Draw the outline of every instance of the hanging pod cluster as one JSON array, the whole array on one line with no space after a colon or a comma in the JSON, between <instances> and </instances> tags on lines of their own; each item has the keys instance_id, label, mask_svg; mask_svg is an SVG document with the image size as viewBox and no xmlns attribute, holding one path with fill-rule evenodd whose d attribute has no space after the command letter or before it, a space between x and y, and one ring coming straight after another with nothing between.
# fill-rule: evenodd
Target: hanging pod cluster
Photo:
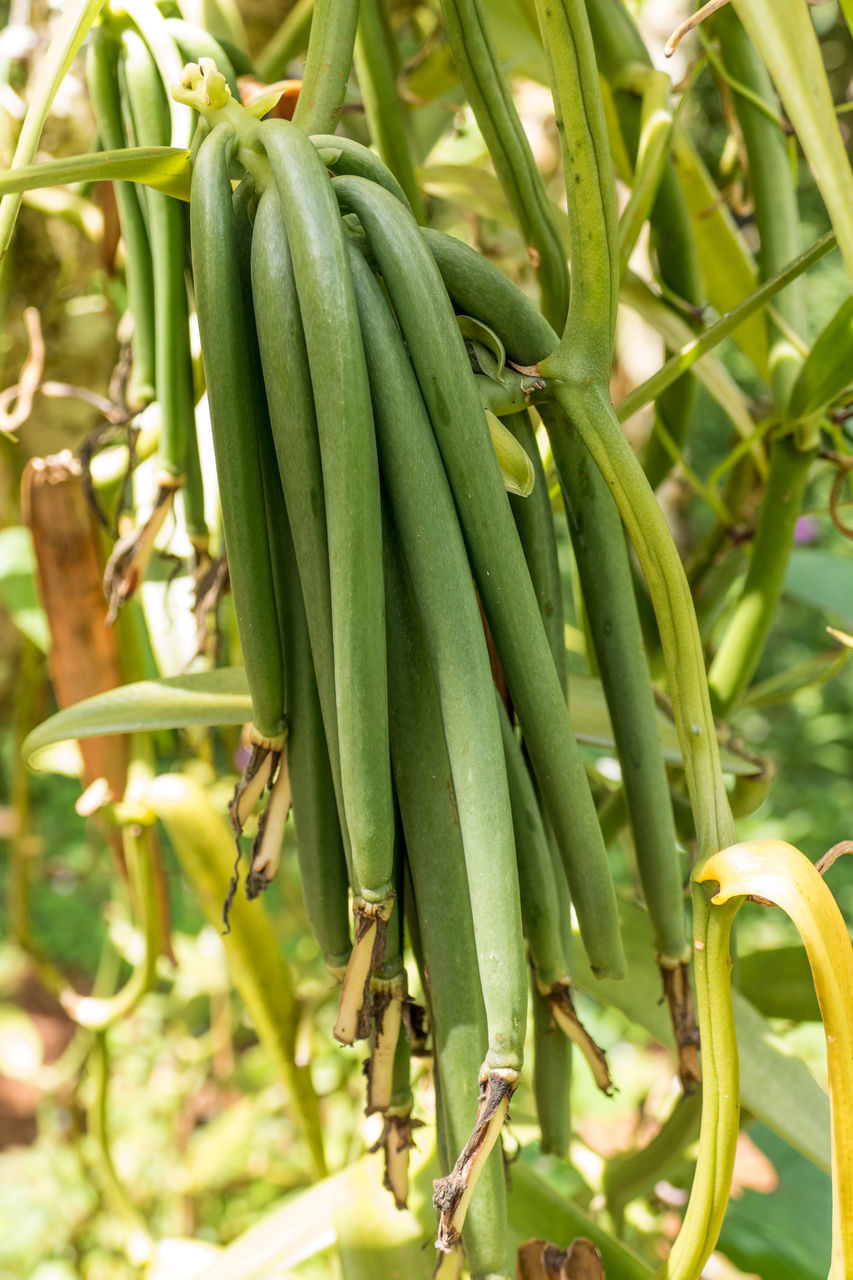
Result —
<instances>
[{"instance_id":1,"label":"hanging pod cluster","mask_svg":"<svg viewBox=\"0 0 853 1280\"><path fill-rule=\"evenodd\" d=\"M368 1110L384 1114L388 1182L399 1204L405 1203L405 1150L411 1143L407 983L403 960L403 919L424 981L435 1053L440 1153L448 1173L436 1186L440 1249L455 1252L462 1235L474 1275L505 1273L503 1173L494 1147L521 1069L527 1027L527 953L533 970L539 1063L536 1089L547 1146L566 1152L570 1038L581 1045L603 1088L610 1088L606 1064L574 1016L569 983L570 895L594 970L615 977L625 969L615 893L592 797L569 716L556 550L547 490L526 406L545 384L508 366L500 343L481 318L459 321L429 240L419 228L397 183L374 155L346 139L307 136L294 123L259 119L236 102L212 61L189 65L173 95L202 113L204 138L194 149L190 210L193 275L234 604L253 705L255 747L231 808L236 832L265 790L269 792L246 881L250 896L272 879L291 800L309 914L329 969L343 982L335 1035L344 1043L369 1036ZM496 698L493 671L500 672L506 703ZM355 924L350 945L349 893Z\"/></svg>"}]
</instances>

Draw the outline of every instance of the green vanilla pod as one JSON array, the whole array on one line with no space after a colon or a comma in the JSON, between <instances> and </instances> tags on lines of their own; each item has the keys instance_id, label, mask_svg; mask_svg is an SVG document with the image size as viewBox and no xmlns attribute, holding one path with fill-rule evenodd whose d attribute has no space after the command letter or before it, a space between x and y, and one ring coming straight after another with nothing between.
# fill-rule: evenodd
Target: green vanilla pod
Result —
<instances>
[{"instance_id":1,"label":"green vanilla pod","mask_svg":"<svg viewBox=\"0 0 853 1280\"><path fill-rule=\"evenodd\" d=\"M489 1043L464 855L438 693L411 583L390 524L386 524L386 567L389 670L389 701L393 768L405 836L415 909L409 930L416 941L429 1011L435 1063L438 1140L445 1176L451 1176L451 1162L467 1142L479 1108L478 1072ZM508 1276L506 1188L500 1150L494 1148L477 1171L476 1189L468 1204L461 1238L472 1277Z\"/></svg>"},{"instance_id":2,"label":"green vanilla pod","mask_svg":"<svg viewBox=\"0 0 853 1280\"><path fill-rule=\"evenodd\" d=\"M269 428L253 390L251 376L252 360L243 305L228 166L234 137L228 126L217 126L201 145L193 171L191 202L191 240L197 311L202 343L232 594L253 707L254 735L259 747L280 751L285 732L284 707L285 697L281 643L261 477L261 437Z\"/></svg>"},{"instance_id":3,"label":"green vanilla pod","mask_svg":"<svg viewBox=\"0 0 853 1280\"><path fill-rule=\"evenodd\" d=\"M582 1025L575 1011L570 989L569 962L565 941L570 935L570 908L560 884L560 869L554 863L533 782L505 708L501 705L499 709L512 808L523 924L536 986L547 1001L555 1024L581 1050L600 1089L609 1096L613 1087L605 1055ZM568 919L561 914L568 909Z\"/></svg>"},{"instance_id":4,"label":"green vanilla pod","mask_svg":"<svg viewBox=\"0 0 853 1280\"><path fill-rule=\"evenodd\" d=\"M337 1035L348 1043L362 1026L363 994L369 975L381 960L385 929L393 900L393 814L388 743L379 477L367 374L343 228L325 169L315 148L300 129L286 121L270 120L260 125L257 135L269 161L288 235L314 393L323 474L329 554L337 724L342 790L352 863L356 939L342 996Z\"/></svg>"},{"instance_id":5,"label":"green vanilla pod","mask_svg":"<svg viewBox=\"0 0 853 1280\"><path fill-rule=\"evenodd\" d=\"M532 492L525 500L510 497L510 505L539 604L541 614L564 695L568 697L568 678L562 586L554 524L546 476L530 415L525 411L505 417L504 423L531 460L535 478Z\"/></svg>"},{"instance_id":6,"label":"green vanilla pod","mask_svg":"<svg viewBox=\"0 0 853 1280\"><path fill-rule=\"evenodd\" d=\"M364 177L377 183L399 199L406 207L410 207L406 194L395 176L381 158L368 148L354 140L343 136L317 133L311 139L328 169L335 175L350 175Z\"/></svg>"},{"instance_id":7,"label":"green vanilla pod","mask_svg":"<svg viewBox=\"0 0 853 1280\"><path fill-rule=\"evenodd\" d=\"M301 315L295 284L292 259L275 186L265 189L256 210L252 240L252 276L253 304L273 438L297 562L341 830L348 861L350 857L341 783L334 668L332 614L324 488L313 391Z\"/></svg>"}]
</instances>

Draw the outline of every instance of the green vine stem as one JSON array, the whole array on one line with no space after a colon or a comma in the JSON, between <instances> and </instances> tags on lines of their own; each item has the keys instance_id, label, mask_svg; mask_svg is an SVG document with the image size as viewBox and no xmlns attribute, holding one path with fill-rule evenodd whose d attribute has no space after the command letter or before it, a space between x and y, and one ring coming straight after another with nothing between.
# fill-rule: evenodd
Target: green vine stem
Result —
<instances>
[{"instance_id":1,"label":"green vine stem","mask_svg":"<svg viewBox=\"0 0 853 1280\"><path fill-rule=\"evenodd\" d=\"M548 61L563 156L571 242L572 282L568 316L559 348L552 359L556 376L575 376L584 382L593 376L605 384L609 378L618 303L619 271L619 241L615 194L605 118L593 46L585 6L576 0L536 0L541 33Z\"/></svg>"},{"instance_id":2,"label":"green vine stem","mask_svg":"<svg viewBox=\"0 0 853 1280\"><path fill-rule=\"evenodd\" d=\"M599 71L610 83L621 132L632 155L638 149L642 119L641 103L629 82L638 67L652 74L652 59L634 22L622 0L590 0L587 7ZM656 199L650 214L649 227L659 275L664 286L676 296L697 307L704 303L705 297L696 239L673 160L669 157L664 166ZM683 443L690 427L696 395L695 379L685 375L656 398L655 413L671 436L679 445ZM654 489L671 468L671 460L656 434L652 434L646 449L643 465Z\"/></svg>"},{"instance_id":3,"label":"green vine stem","mask_svg":"<svg viewBox=\"0 0 853 1280\"><path fill-rule=\"evenodd\" d=\"M359 0L315 0L306 64L301 89L292 121L308 134L334 132L345 96L353 55L359 11Z\"/></svg>"},{"instance_id":4,"label":"green vine stem","mask_svg":"<svg viewBox=\"0 0 853 1280\"><path fill-rule=\"evenodd\" d=\"M289 63L299 54L306 44L311 26L314 8L314 0L297 0L256 59L257 74L266 82L271 82L282 78L285 74Z\"/></svg>"},{"instance_id":5,"label":"green vine stem","mask_svg":"<svg viewBox=\"0 0 853 1280\"><path fill-rule=\"evenodd\" d=\"M727 716L752 678L759 663L781 594L794 538L796 522L802 507L813 450L804 451L791 435L775 441L772 447L770 469L761 509L757 533L745 581L709 670L709 682L714 710L722 717Z\"/></svg>"},{"instance_id":6,"label":"green vine stem","mask_svg":"<svg viewBox=\"0 0 853 1280\"><path fill-rule=\"evenodd\" d=\"M705 329L702 334L670 358L658 371L628 394L616 408L618 420L624 422L645 405L654 400L681 375L750 317L762 308L783 289L837 247L836 233L831 230L825 233L807 249L735 307Z\"/></svg>"},{"instance_id":7,"label":"green vine stem","mask_svg":"<svg viewBox=\"0 0 853 1280\"><path fill-rule=\"evenodd\" d=\"M60 1002L67 1013L77 1024L101 1032L131 1013L145 994L153 988L156 980L156 967L162 944L162 933L156 874L156 854L153 833L130 820L122 829L122 846L127 869L132 912L135 923L143 934L143 954L125 985L112 996L80 995L66 984L60 994ZM132 767L138 777L144 772L136 761ZM120 813L120 804L115 812Z\"/></svg>"},{"instance_id":8,"label":"green vine stem","mask_svg":"<svg viewBox=\"0 0 853 1280\"><path fill-rule=\"evenodd\" d=\"M153 1245L149 1232L118 1173L113 1159L109 1128L108 1110L110 1077L110 1056L106 1029L95 1032L91 1050L90 1067L94 1095L88 1109L88 1124L98 1150L100 1169L109 1197L125 1222L128 1235L127 1246L140 1261L150 1255Z\"/></svg>"},{"instance_id":9,"label":"green vine stem","mask_svg":"<svg viewBox=\"0 0 853 1280\"><path fill-rule=\"evenodd\" d=\"M424 225L426 217L412 161L407 127L408 123L407 111L397 91L398 57L394 36L383 0L360 0L359 16L355 50L355 64L370 135L381 158L400 183L418 222Z\"/></svg>"},{"instance_id":10,"label":"green vine stem","mask_svg":"<svg viewBox=\"0 0 853 1280\"><path fill-rule=\"evenodd\" d=\"M609 1212L620 1236L624 1222L624 1210L631 1200L642 1194L655 1184L695 1140L698 1134L701 1109L701 1093L697 1091L688 1095L680 1095L671 1112L659 1130L643 1148L610 1159L606 1164L603 1177L603 1188Z\"/></svg>"},{"instance_id":11,"label":"green vine stem","mask_svg":"<svg viewBox=\"0 0 853 1280\"><path fill-rule=\"evenodd\" d=\"M800 251L799 211L786 138L774 116L778 103L769 75L733 10L724 9L716 17L715 26L719 35L724 68L753 96L747 99L741 91L735 95L735 108L747 153L750 186L755 205L755 217L760 239L758 260L761 283L767 281L786 266ZM801 358L786 335L770 320L770 370L775 404L779 411L784 410L801 364ZM805 333L804 297L801 280L792 283L776 301L776 311L797 334Z\"/></svg>"},{"instance_id":12,"label":"green vine stem","mask_svg":"<svg viewBox=\"0 0 853 1280\"><path fill-rule=\"evenodd\" d=\"M614 496L645 573L659 628L697 833L699 866L716 850L732 842L734 826L723 781L697 623L684 570L660 508L620 428L610 400L608 387L618 269L612 174L590 32L582 0L537 0L537 9L551 67L558 125L568 144L564 154L568 207L571 224L573 288L569 319L559 348L539 366L544 376L556 379L555 397L588 448ZM706 893L694 883L694 968L702 1042L703 1102L697 1166L685 1218L669 1258L657 1274L659 1280L697 1280L714 1247L728 1202L739 1120L738 1058L728 975L728 937L738 902L721 913L711 912Z\"/></svg>"},{"instance_id":13,"label":"green vine stem","mask_svg":"<svg viewBox=\"0 0 853 1280\"><path fill-rule=\"evenodd\" d=\"M562 329L568 311L570 290L566 253L556 216L556 210L549 197L520 120L489 29L482 0L441 0L444 23L457 71L485 141L496 172L523 236L529 259L535 268L540 286L543 312L555 328Z\"/></svg>"},{"instance_id":14,"label":"green vine stem","mask_svg":"<svg viewBox=\"0 0 853 1280\"><path fill-rule=\"evenodd\" d=\"M771 448L769 474L747 575L708 674L714 708L721 717L728 714L754 674L764 648L781 594L816 442L813 432L786 429L786 435L777 434ZM756 219L760 237L759 269L762 280L771 277L796 255L799 245L799 225L796 192L791 176L785 139L774 122L752 102L738 95L736 108L747 152ZM775 95L768 75L736 15L725 10L716 18L726 67L762 101L775 105ZM802 361L786 335L769 318L771 382L777 411L785 410ZM797 280L776 300L778 314L797 333L806 329L801 282Z\"/></svg>"},{"instance_id":15,"label":"green vine stem","mask_svg":"<svg viewBox=\"0 0 853 1280\"><path fill-rule=\"evenodd\" d=\"M34 158L46 117L60 83L68 70L86 35L104 6L105 0L71 0L63 8L43 62L37 77L10 168L14 170L30 164ZM20 193L6 195L0 202L0 263L6 255L22 200Z\"/></svg>"}]
</instances>

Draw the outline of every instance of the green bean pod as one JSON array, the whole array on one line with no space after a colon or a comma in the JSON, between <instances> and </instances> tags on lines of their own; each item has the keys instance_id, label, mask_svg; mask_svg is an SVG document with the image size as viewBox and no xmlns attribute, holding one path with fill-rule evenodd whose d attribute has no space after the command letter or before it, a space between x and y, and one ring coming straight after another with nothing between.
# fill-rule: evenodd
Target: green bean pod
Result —
<instances>
[{"instance_id":1,"label":"green bean pod","mask_svg":"<svg viewBox=\"0 0 853 1280\"><path fill-rule=\"evenodd\" d=\"M605 1056L586 1031L576 1015L571 994L568 957L571 938L571 909L562 869L553 857L532 779L505 709L500 705L500 719L512 807L522 916L536 987L548 1002L552 1018L563 1033L581 1050L600 1089L609 1095L613 1088Z\"/></svg>"},{"instance_id":2,"label":"green bean pod","mask_svg":"<svg viewBox=\"0 0 853 1280\"><path fill-rule=\"evenodd\" d=\"M404 831L417 920L410 931L417 939L434 1047L439 1151L444 1153L444 1173L468 1139L478 1106L477 1074L488 1044L485 1008L477 969L477 953L460 829L438 695L418 611L399 548L395 544L390 526L386 526L385 557L389 667L389 704L393 767ZM507 1276L506 1193L500 1152L494 1149L482 1168L461 1234L473 1277Z\"/></svg>"},{"instance_id":3,"label":"green bean pod","mask_svg":"<svg viewBox=\"0 0 853 1280\"><path fill-rule=\"evenodd\" d=\"M459 523L430 422L403 339L377 282L358 250L351 247L350 257L370 377L380 464L400 543L410 570L439 693L465 855L478 952L478 962L489 1024L489 1049L483 1069L521 1068L526 1017L526 982L510 804L488 652Z\"/></svg>"},{"instance_id":4,"label":"green bean pod","mask_svg":"<svg viewBox=\"0 0 853 1280\"><path fill-rule=\"evenodd\" d=\"M390 194L360 178L333 178L333 186L342 204L359 215L406 340L447 472L483 604L561 850L588 955L596 971L616 975L624 973L624 954L619 933L615 893L583 765L498 467L455 315L432 257L413 219Z\"/></svg>"},{"instance_id":5,"label":"green bean pod","mask_svg":"<svg viewBox=\"0 0 853 1280\"><path fill-rule=\"evenodd\" d=\"M681 870L663 755L658 735L655 710L621 519L606 485L578 435L564 427L561 413L543 405L540 410L551 440L552 452L565 497L569 525L601 678L612 718L643 890L653 922L656 949L663 963L671 968L686 963L689 953L684 916Z\"/></svg>"},{"instance_id":6,"label":"green bean pod","mask_svg":"<svg viewBox=\"0 0 853 1280\"><path fill-rule=\"evenodd\" d=\"M289 581L290 593L286 615L288 625L283 637L286 659L288 736L286 754L291 787L300 875L309 921L330 974L341 980L350 954L348 878L346 860L304 609L295 563Z\"/></svg>"},{"instance_id":7,"label":"green bean pod","mask_svg":"<svg viewBox=\"0 0 853 1280\"><path fill-rule=\"evenodd\" d=\"M557 221L556 210L549 197L519 117L490 32L481 0L441 0L444 24L457 70L486 144L497 174L520 228L529 257L536 270L542 296L543 310L556 328L561 328L568 312L570 291L567 255Z\"/></svg>"},{"instance_id":8,"label":"green bean pod","mask_svg":"<svg viewBox=\"0 0 853 1280\"><path fill-rule=\"evenodd\" d=\"M341 828L348 859L349 849L341 785L335 688L331 592L329 582L329 558L323 478L312 385L291 256L276 189L272 185L265 190L256 209L252 241L252 283L254 312L274 443L296 557Z\"/></svg>"},{"instance_id":9,"label":"green bean pod","mask_svg":"<svg viewBox=\"0 0 853 1280\"><path fill-rule=\"evenodd\" d=\"M277 746L283 741L285 692L281 655L282 651L267 530L259 439L268 428L253 390L251 375L252 361L242 297L228 166L233 135L227 126L218 126L201 145L193 171L190 208L193 268L197 310L203 350L225 538L236 617L253 706L254 727L261 740Z\"/></svg>"},{"instance_id":10,"label":"green bean pod","mask_svg":"<svg viewBox=\"0 0 853 1280\"><path fill-rule=\"evenodd\" d=\"M271 549L277 611L284 655L287 724L286 767L291 792L301 881L309 922L331 976L341 980L350 954L348 876L335 792L320 705L301 585L273 440L265 436L261 467L266 488L267 515L273 542ZM257 320L251 284L251 259L257 248L248 214L254 187L249 180L238 188L233 197L244 312L251 320L248 331L252 357L251 379L256 389L264 386L259 344L253 340ZM269 193L277 206L274 190Z\"/></svg>"},{"instance_id":11,"label":"green bean pod","mask_svg":"<svg viewBox=\"0 0 853 1280\"><path fill-rule=\"evenodd\" d=\"M329 555L336 705L342 790L351 854L356 916L360 920L350 970L353 980L344 988L339 1036L349 1038L363 1006L357 1002L343 1018L349 991L357 987L381 958L382 935L393 898L392 882L394 829L389 760L379 478L368 379L342 224L323 164L311 141L294 124L273 120L261 125L257 136L269 159L289 240L314 394L323 475ZM375 945L379 948L368 966L364 958Z\"/></svg>"},{"instance_id":12,"label":"green bean pod","mask_svg":"<svg viewBox=\"0 0 853 1280\"><path fill-rule=\"evenodd\" d=\"M348 175L365 177L383 187L403 203L407 208L411 208L406 194L397 179L380 157L358 142L343 136L328 134L313 134L311 140L320 153L326 167L339 176Z\"/></svg>"},{"instance_id":13,"label":"green bean pod","mask_svg":"<svg viewBox=\"0 0 853 1280\"><path fill-rule=\"evenodd\" d=\"M557 341L556 333L528 297L492 263L470 246L448 234L432 228L421 228L421 235L436 263L449 296L458 309L481 320L495 330L510 357L519 365L534 366L550 343L552 351Z\"/></svg>"},{"instance_id":14,"label":"green bean pod","mask_svg":"<svg viewBox=\"0 0 853 1280\"><path fill-rule=\"evenodd\" d=\"M543 1153L567 1158L572 1135L571 1118L572 1043L554 1023L550 1003L540 991L531 970L531 1000L533 1019L533 1087L540 1132L540 1145Z\"/></svg>"},{"instance_id":15,"label":"green bean pod","mask_svg":"<svg viewBox=\"0 0 853 1280\"><path fill-rule=\"evenodd\" d=\"M148 188L144 193L154 274L155 355L155 384L161 415L160 461L174 488L180 486L185 470L190 433L194 431L194 408L185 269L185 241L183 215L180 201ZM140 146L168 146L171 141L171 122L160 75L146 44L133 30L122 32L122 73L135 142Z\"/></svg>"},{"instance_id":16,"label":"green bean pod","mask_svg":"<svg viewBox=\"0 0 853 1280\"><path fill-rule=\"evenodd\" d=\"M320 159L306 136L285 121L268 121L259 133L270 160L290 245L314 393L323 474L329 554L337 708L343 787L357 889L376 903L389 893L393 860L393 823L387 743L379 478L368 381L342 224Z\"/></svg>"},{"instance_id":17,"label":"green bean pod","mask_svg":"<svg viewBox=\"0 0 853 1280\"><path fill-rule=\"evenodd\" d=\"M140 407L156 398L155 370L154 276L148 235L137 189L133 183L121 182L113 184L121 231L125 247L125 267L129 310L133 318L131 341L132 363L127 392L128 405L132 408ZM108 150L120 150L128 145L122 116L118 82L119 45L104 26L99 25L92 30L86 54L86 82L102 145Z\"/></svg>"}]
</instances>

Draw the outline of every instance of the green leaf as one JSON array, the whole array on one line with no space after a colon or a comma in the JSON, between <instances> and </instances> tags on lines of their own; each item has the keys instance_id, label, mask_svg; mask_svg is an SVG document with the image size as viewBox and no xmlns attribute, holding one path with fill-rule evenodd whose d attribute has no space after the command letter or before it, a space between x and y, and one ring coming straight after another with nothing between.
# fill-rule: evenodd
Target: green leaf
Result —
<instances>
[{"instance_id":1,"label":"green leaf","mask_svg":"<svg viewBox=\"0 0 853 1280\"><path fill-rule=\"evenodd\" d=\"M732 991L741 1072L741 1097L744 1108L820 1169L830 1171L830 1120L828 1099L803 1062L790 1054L759 1012L741 993ZM589 967L578 936L574 953L573 980L578 988L600 1002L614 1006L664 1044L672 1047L673 1039L668 1011L661 1000L660 976L652 960L653 951L652 932L645 912L634 903L621 903L622 934L627 958L627 977L618 981L596 978Z\"/></svg>"},{"instance_id":2,"label":"green leaf","mask_svg":"<svg viewBox=\"0 0 853 1280\"><path fill-rule=\"evenodd\" d=\"M690 214L705 287L709 301L720 315L724 315L755 290L758 283L757 269L726 207L725 202L684 129L677 126L673 132L672 157ZM734 330L733 339L750 360L761 378L768 379L768 338L764 316L758 313Z\"/></svg>"},{"instance_id":3,"label":"green leaf","mask_svg":"<svg viewBox=\"0 0 853 1280\"><path fill-rule=\"evenodd\" d=\"M735 975L738 989L764 1016L797 1021L820 1021L820 1012L806 952L801 944L751 952L737 957Z\"/></svg>"},{"instance_id":4,"label":"green leaf","mask_svg":"<svg viewBox=\"0 0 853 1280\"><path fill-rule=\"evenodd\" d=\"M569 705L574 732L579 741L587 745L600 747L606 750L615 750L614 737L608 709L600 681L592 677L572 674L569 680ZM726 729L721 727L720 734L722 766L725 772L746 777L764 773L765 764L756 757L738 753L725 745ZM683 761L674 720L658 708L657 713L658 731L666 763L682 768Z\"/></svg>"},{"instance_id":5,"label":"green leaf","mask_svg":"<svg viewBox=\"0 0 853 1280\"><path fill-rule=\"evenodd\" d=\"M485 324L473 317L464 315L457 315L457 321L460 331L465 339L478 342L494 355L497 365L495 376L497 381L506 364L506 354L503 344L497 334Z\"/></svg>"},{"instance_id":6,"label":"green leaf","mask_svg":"<svg viewBox=\"0 0 853 1280\"><path fill-rule=\"evenodd\" d=\"M651 1268L625 1246L604 1232L591 1217L553 1188L522 1159L512 1165L508 1199L508 1212L511 1247L514 1255L525 1240L532 1238L545 1239L564 1248L578 1236L590 1239L601 1254L605 1275L624 1280L642 1280L651 1274Z\"/></svg>"},{"instance_id":7,"label":"green leaf","mask_svg":"<svg viewBox=\"0 0 853 1280\"><path fill-rule=\"evenodd\" d=\"M475 165L459 164L432 164L418 170L417 177L423 191L428 195L469 210L480 217L488 218L507 228L515 229L513 216L498 180L494 175Z\"/></svg>"},{"instance_id":8,"label":"green leaf","mask_svg":"<svg viewBox=\"0 0 853 1280\"><path fill-rule=\"evenodd\" d=\"M249 1280L273 1272L278 1280L297 1280L292 1268L336 1244L345 1280L431 1280L437 1258L432 1244L436 1222L432 1205L433 1182L440 1174L433 1146L424 1135L411 1156L409 1210L398 1211L382 1183L382 1162L380 1156L364 1156L351 1167L294 1196L230 1244L197 1280ZM551 1187L527 1162L526 1156L513 1165L508 1197L510 1242L513 1253L530 1235L568 1241L581 1234L592 1240L602 1255L607 1274L623 1280L643 1280L652 1270L625 1246L611 1237L577 1206Z\"/></svg>"},{"instance_id":9,"label":"green leaf","mask_svg":"<svg viewBox=\"0 0 853 1280\"><path fill-rule=\"evenodd\" d=\"M189 201L190 183L190 153L186 149L167 147L136 148L96 152L85 155L17 167L0 176L0 196L66 184L99 180L121 180L138 182L185 201Z\"/></svg>"},{"instance_id":10,"label":"green leaf","mask_svg":"<svg viewBox=\"0 0 853 1280\"><path fill-rule=\"evenodd\" d=\"M192 725L240 725L251 720L252 712L244 670L240 666L128 684L85 700L59 712L32 731L23 744L22 755L32 765L34 756L45 747L70 739L83 739L109 733L132 732L180 728Z\"/></svg>"},{"instance_id":11,"label":"green leaf","mask_svg":"<svg viewBox=\"0 0 853 1280\"><path fill-rule=\"evenodd\" d=\"M778 1187L769 1195L749 1188L729 1203L718 1247L743 1271L777 1280L825 1280L830 1262L831 1218L831 1187L829 1178L784 1144L763 1126L751 1126L749 1136L773 1165L778 1178Z\"/></svg>"},{"instance_id":12,"label":"green leaf","mask_svg":"<svg viewBox=\"0 0 853 1280\"><path fill-rule=\"evenodd\" d=\"M786 574L784 588L786 594L795 596L821 613L830 617L853 621L853 560L827 551L819 550L796 549L791 553Z\"/></svg>"},{"instance_id":13,"label":"green leaf","mask_svg":"<svg viewBox=\"0 0 853 1280\"><path fill-rule=\"evenodd\" d=\"M34 755L57 743L112 733L182 728L193 725L238 725L251 721L252 711L243 667L229 667L207 672L199 672L129 684L82 701L50 717L28 735L21 750L25 760L39 768ZM570 679L570 706L575 734L581 743L611 751L616 750L609 713L599 679L575 674ZM668 763L679 767L683 764L674 720L658 710L658 727L665 758ZM761 773L764 765L757 758L739 754L722 745L723 770L740 777Z\"/></svg>"},{"instance_id":14,"label":"green leaf","mask_svg":"<svg viewBox=\"0 0 853 1280\"><path fill-rule=\"evenodd\" d=\"M411 1208L401 1211L395 1209L389 1193L383 1185L382 1161L378 1158L362 1159L352 1172L347 1185L348 1194L337 1198L334 1215L343 1280L428 1280L434 1275L436 1255L430 1240L434 1226L425 1210L431 1199L423 1195L410 1197L422 1211L417 1217ZM439 1177L437 1163L421 1181L431 1194L433 1177Z\"/></svg>"},{"instance_id":15,"label":"green leaf","mask_svg":"<svg viewBox=\"0 0 853 1280\"><path fill-rule=\"evenodd\" d=\"M815 341L800 371L791 394L786 416L792 421L801 420L823 410L853 382L853 298L848 298L840 307Z\"/></svg>"},{"instance_id":16,"label":"green leaf","mask_svg":"<svg viewBox=\"0 0 853 1280\"><path fill-rule=\"evenodd\" d=\"M629 270L624 273L620 290L620 301L628 305L661 335L669 351L678 351L694 340L697 335L683 319L669 306L642 280ZM693 373L728 416L742 439L750 438L755 430L755 425L745 396L718 357L709 352L694 364ZM752 450L753 457L760 474L766 475L766 464L760 443L756 442Z\"/></svg>"},{"instance_id":17,"label":"green leaf","mask_svg":"<svg viewBox=\"0 0 853 1280\"><path fill-rule=\"evenodd\" d=\"M277 1280L286 1280L298 1264L325 1251L336 1242L334 1208L337 1198L346 1193L352 1170L347 1169L290 1198L229 1244L205 1271L199 1273L198 1280L251 1280L275 1266Z\"/></svg>"},{"instance_id":18,"label":"green leaf","mask_svg":"<svg viewBox=\"0 0 853 1280\"><path fill-rule=\"evenodd\" d=\"M769 72L792 124L828 211L849 276L853 281L853 176L838 122L819 44L806 0L789 0L784 5L775 0L733 0L733 7Z\"/></svg>"},{"instance_id":19,"label":"green leaf","mask_svg":"<svg viewBox=\"0 0 853 1280\"><path fill-rule=\"evenodd\" d=\"M47 618L37 596L35 581L36 566L32 538L29 529L23 526L14 526L0 531L0 602L17 628L44 654L48 651L50 640Z\"/></svg>"}]
</instances>

